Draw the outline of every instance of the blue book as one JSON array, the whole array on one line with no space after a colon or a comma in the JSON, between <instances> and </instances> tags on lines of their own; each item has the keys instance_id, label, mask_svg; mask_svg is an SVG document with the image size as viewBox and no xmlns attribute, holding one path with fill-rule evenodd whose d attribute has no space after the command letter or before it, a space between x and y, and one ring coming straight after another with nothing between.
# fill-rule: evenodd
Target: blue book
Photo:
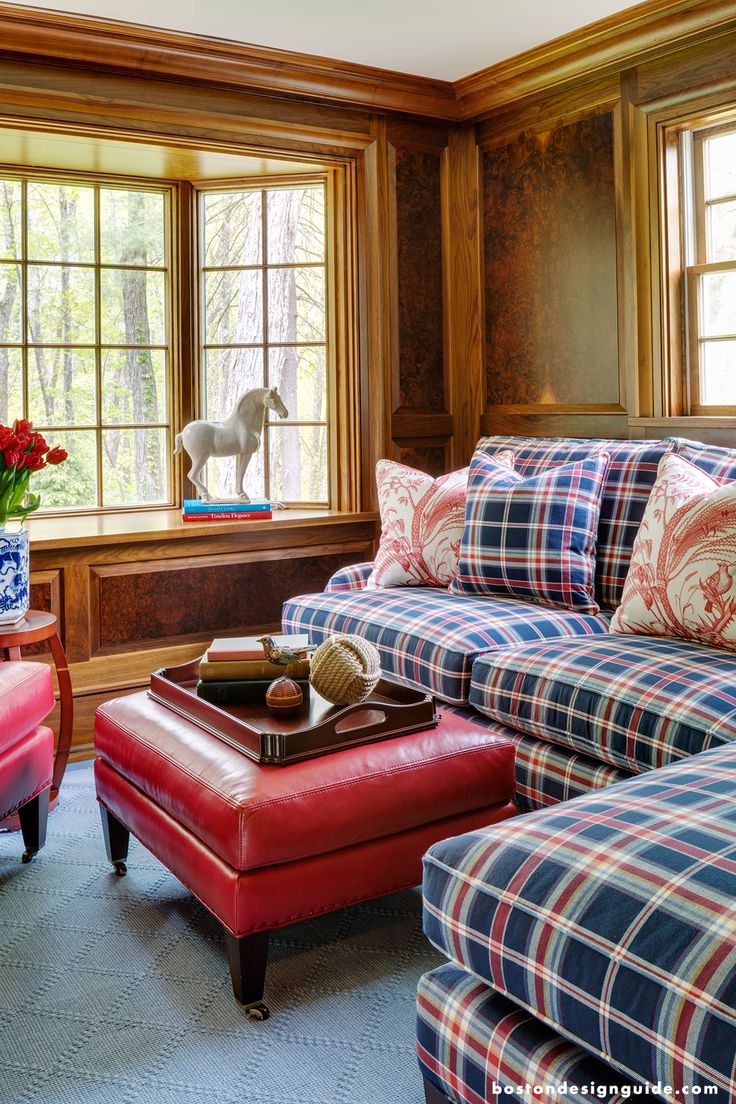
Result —
<instances>
[{"instance_id":1,"label":"blue book","mask_svg":"<svg viewBox=\"0 0 736 1104\"><path fill-rule=\"evenodd\" d=\"M218 513L263 512L271 510L271 505L269 501L264 499L255 499L248 503L240 501L228 502L204 502L200 500L186 499L183 504L183 510L184 514L203 513Z\"/></svg>"}]
</instances>

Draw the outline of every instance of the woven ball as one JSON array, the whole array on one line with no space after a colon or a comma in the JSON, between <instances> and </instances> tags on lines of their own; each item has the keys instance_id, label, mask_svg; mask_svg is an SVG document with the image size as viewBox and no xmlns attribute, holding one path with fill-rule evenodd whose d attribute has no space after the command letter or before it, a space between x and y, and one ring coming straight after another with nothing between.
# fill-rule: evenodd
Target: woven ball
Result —
<instances>
[{"instance_id":1,"label":"woven ball","mask_svg":"<svg viewBox=\"0 0 736 1104\"><path fill-rule=\"evenodd\" d=\"M381 677L380 658L378 651L371 643L355 634L331 637L318 647L312 655L310 666L310 682L317 693L334 705L345 705L357 703L365 699L375 687Z\"/></svg>"}]
</instances>

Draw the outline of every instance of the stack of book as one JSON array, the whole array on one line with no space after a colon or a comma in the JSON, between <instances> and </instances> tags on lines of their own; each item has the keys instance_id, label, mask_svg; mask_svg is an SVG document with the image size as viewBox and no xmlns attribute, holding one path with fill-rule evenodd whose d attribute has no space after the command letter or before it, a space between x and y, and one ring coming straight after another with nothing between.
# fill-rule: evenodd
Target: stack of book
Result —
<instances>
[{"instance_id":1,"label":"stack of book","mask_svg":"<svg viewBox=\"0 0 736 1104\"><path fill-rule=\"evenodd\" d=\"M200 662L197 694L206 700L221 705L264 701L268 686L276 679L283 675L286 669L283 665L273 663L266 659L263 647L256 637L215 639ZM309 659L304 659L288 665L288 675L296 681L302 689L306 701L309 691ZM272 637L276 647L284 647L299 651L309 649L309 638L306 633Z\"/></svg>"},{"instance_id":2,"label":"stack of book","mask_svg":"<svg viewBox=\"0 0 736 1104\"><path fill-rule=\"evenodd\" d=\"M239 501L204 502L197 499L184 499L182 518L186 522L240 521L255 520L266 520L272 517L271 503L264 499L255 499L247 503Z\"/></svg>"}]
</instances>

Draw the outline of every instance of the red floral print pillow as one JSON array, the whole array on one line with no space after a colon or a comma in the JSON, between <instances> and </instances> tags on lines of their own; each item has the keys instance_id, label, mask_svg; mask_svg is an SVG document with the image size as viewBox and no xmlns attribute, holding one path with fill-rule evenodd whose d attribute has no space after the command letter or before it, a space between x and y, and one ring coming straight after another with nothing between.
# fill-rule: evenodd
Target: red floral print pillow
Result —
<instances>
[{"instance_id":1,"label":"red floral print pillow","mask_svg":"<svg viewBox=\"0 0 736 1104\"><path fill-rule=\"evenodd\" d=\"M632 558L620 605L611 622L612 632L681 637L699 641L719 648L736 649L736 483L721 484L680 456L670 452L660 461L657 474L633 548Z\"/></svg>"},{"instance_id":2,"label":"red floral print pillow","mask_svg":"<svg viewBox=\"0 0 736 1104\"><path fill-rule=\"evenodd\" d=\"M367 582L368 588L424 585L434 587L447 587L457 571L459 547L464 527L468 468L464 468L436 479L425 473L389 460L379 460L376 467L377 488L382 531L373 571ZM492 456L493 461L506 468L513 468L513 452L508 450Z\"/></svg>"}]
</instances>

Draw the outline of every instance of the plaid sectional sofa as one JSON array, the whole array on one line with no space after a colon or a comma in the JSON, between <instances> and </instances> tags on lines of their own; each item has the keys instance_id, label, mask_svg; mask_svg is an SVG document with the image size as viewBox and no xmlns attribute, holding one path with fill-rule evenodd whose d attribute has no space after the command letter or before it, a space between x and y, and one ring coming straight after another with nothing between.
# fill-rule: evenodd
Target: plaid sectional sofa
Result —
<instances>
[{"instance_id":1,"label":"plaid sectional sofa","mask_svg":"<svg viewBox=\"0 0 736 1104\"><path fill-rule=\"evenodd\" d=\"M736 654L681 640L609 634L610 616L619 603L636 534L662 455L674 449L713 477L736 482L736 451L670 437L660 442L493 437L479 443L490 454L512 448L516 468L524 476L606 449L611 458L603 493L596 556L596 595L602 611L593 616L506 598L459 595L432 588L367 589L371 564L360 564L333 575L324 593L292 598L283 609L285 631L308 631L316 642L334 632L357 632L377 644L385 671L433 694L446 708L466 713L515 741L517 804L529 816L431 848L425 871L426 932L450 962L420 981L418 1049L429 1103L482 1104L505 1094L545 1099L550 1084L575 1100L617 1103L643 1091L657 1100L698 1096L736 1103L736 748Z\"/></svg>"}]
</instances>

